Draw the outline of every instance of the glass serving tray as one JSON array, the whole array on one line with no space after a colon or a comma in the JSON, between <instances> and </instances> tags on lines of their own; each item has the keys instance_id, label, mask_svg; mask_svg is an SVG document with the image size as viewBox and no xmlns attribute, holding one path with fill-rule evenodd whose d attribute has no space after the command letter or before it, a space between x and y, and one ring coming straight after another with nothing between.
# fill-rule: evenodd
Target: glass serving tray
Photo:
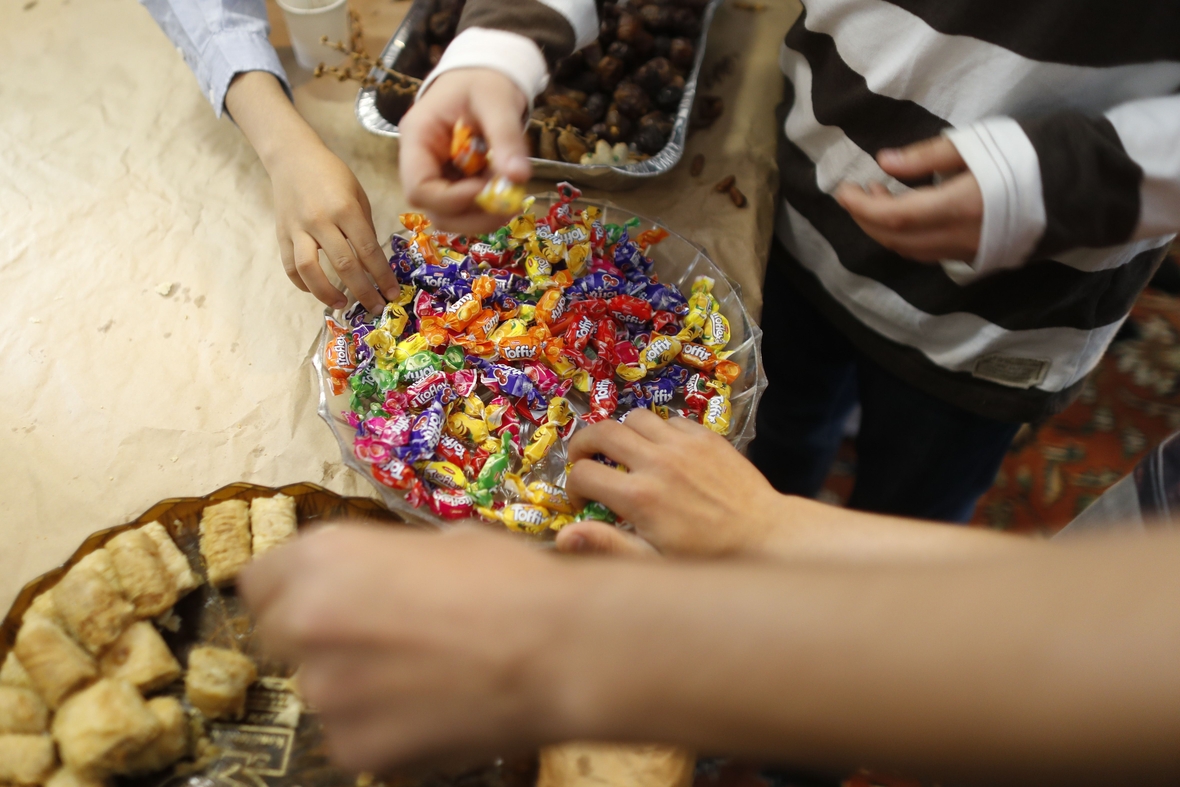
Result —
<instances>
[{"instance_id":1,"label":"glass serving tray","mask_svg":"<svg viewBox=\"0 0 1180 787\"><path fill-rule=\"evenodd\" d=\"M739 286L725 275L701 248L669 229L669 236L652 247L648 256L654 261L654 269L661 282L675 285L687 296L692 283L700 275L714 279L713 293L719 302L721 313L729 320L732 338L726 349L734 351L730 359L741 365L742 373L732 386L731 429L727 439L742 452L754 436L756 407L766 384L761 355L761 331L745 307ZM325 327L317 340L313 355L313 365L319 391L319 414L331 429L340 447L343 462L372 483L387 506L409 522L444 527L448 521L437 517L426 506L415 508L403 499L403 492L383 485L374 478L371 465L358 459L353 450L355 431L341 415L349 410L349 394L334 395L323 360L328 334ZM591 206L602 210L602 223L623 223L633 218L639 218L640 226L631 231L631 236L662 225L608 202L578 198L571 206L575 211ZM564 487L566 451L561 441L531 475ZM537 196L532 210L535 216L542 217L559 197L556 193ZM586 395L573 390L568 398L579 415L589 410ZM522 444L526 443L532 429L531 424L522 423ZM344 311L327 309L324 314L340 320ZM678 395L671 406L681 406L682 398Z\"/></svg>"}]
</instances>

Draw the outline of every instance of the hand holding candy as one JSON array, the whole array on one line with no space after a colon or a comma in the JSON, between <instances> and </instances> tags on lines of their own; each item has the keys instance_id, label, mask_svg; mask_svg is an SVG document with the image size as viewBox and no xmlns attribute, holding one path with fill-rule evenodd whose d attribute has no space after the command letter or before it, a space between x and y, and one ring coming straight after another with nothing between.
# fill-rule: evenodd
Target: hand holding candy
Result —
<instances>
[{"instance_id":1,"label":"hand holding candy","mask_svg":"<svg viewBox=\"0 0 1180 787\"><path fill-rule=\"evenodd\" d=\"M514 183L524 183L531 175L524 135L523 117L529 100L512 81L493 69L474 68L457 70L441 74L401 120L400 172L406 195L411 204L426 211L438 227L444 230L474 234L492 232L503 223L503 217L486 213L475 204L475 198L491 179L488 174L451 181L445 177L445 170L451 159L451 142L456 120L479 128L489 147L491 175L499 175Z\"/></svg>"},{"instance_id":2,"label":"hand holding candy","mask_svg":"<svg viewBox=\"0 0 1180 787\"><path fill-rule=\"evenodd\" d=\"M724 438L687 419L674 417L665 421L648 410L631 410L624 423L608 420L577 432L568 445L568 457L572 465L565 488L575 507L593 499L600 502L635 526L636 532L664 553L718 555L755 550L774 526L775 516L785 500ZM627 473L592 459L599 453L628 468Z\"/></svg>"}]
</instances>

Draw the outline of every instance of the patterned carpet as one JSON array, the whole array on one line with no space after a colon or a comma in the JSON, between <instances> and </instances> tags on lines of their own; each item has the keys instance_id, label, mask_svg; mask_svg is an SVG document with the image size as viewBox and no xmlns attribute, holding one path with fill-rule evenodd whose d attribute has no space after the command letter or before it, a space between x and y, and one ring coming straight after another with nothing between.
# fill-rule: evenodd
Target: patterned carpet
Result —
<instances>
[{"instance_id":1,"label":"patterned carpet","mask_svg":"<svg viewBox=\"0 0 1180 787\"><path fill-rule=\"evenodd\" d=\"M1038 427L1024 426L1003 463L991 490L981 499L971 524L1022 533L1051 535L1065 525L1114 482L1128 473L1147 451L1180 427L1180 298L1151 287L1141 295L1119 337L1087 381L1080 397L1068 409ZM820 497L835 504L846 500L855 479L855 448L846 440ZM1180 248L1173 249L1172 261L1180 262Z\"/></svg>"}]
</instances>

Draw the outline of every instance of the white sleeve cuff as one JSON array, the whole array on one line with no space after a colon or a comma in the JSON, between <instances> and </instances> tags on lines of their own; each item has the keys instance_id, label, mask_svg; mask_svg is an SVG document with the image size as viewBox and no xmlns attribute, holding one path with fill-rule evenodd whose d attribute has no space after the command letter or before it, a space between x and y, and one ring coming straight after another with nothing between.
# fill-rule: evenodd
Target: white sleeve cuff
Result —
<instances>
[{"instance_id":1,"label":"white sleeve cuff","mask_svg":"<svg viewBox=\"0 0 1180 787\"><path fill-rule=\"evenodd\" d=\"M569 22L575 33L575 51L579 50L598 39L599 33L599 24L595 2L591 0L538 0L544 5L558 12Z\"/></svg>"},{"instance_id":2,"label":"white sleeve cuff","mask_svg":"<svg viewBox=\"0 0 1180 787\"><path fill-rule=\"evenodd\" d=\"M971 265L980 274L1022 266L1026 262L1043 235L1046 225L1039 159L1035 149L1020 125L1009 117L995 117L980 121L965 128L946 131L944 135L952 142L977 180L983 199L983 215L979 249Z\"/></svg>"},{"instance_id":3,"label":"white sleeve cuff","mask_svg":"<svg viewBox=\"0 0 1180 787\"><path fill-rule=\"evenodd\" d=\"M468 28L454 38L445 51L439 63L423 82L418 93L419 98L441 74L454 70L468 68L490 68L503 74L516 84L528 99L531 113L533 99L545 89L549 80L547 63L538 45L530 39L522 35L506 31L482 28Z\"/></svg>"}]
</instances>

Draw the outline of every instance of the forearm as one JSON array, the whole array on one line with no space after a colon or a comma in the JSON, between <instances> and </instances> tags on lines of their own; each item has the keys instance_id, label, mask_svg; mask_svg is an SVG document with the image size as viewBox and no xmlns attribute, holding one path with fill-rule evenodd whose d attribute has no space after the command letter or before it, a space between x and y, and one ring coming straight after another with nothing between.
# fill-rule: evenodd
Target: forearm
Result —
<instances>
[{"instance_id":1,"label":"forearm","mask_svg":"<svg viewBox=\"0 0 1180 787\"><path fill-rule=\"evenodd\" d=\"M831 561L842 563L869 563L989 558L1035 547L1035 542L989 530L926 522L845 509L807 499L783 495L777 510L767 518L774 523L749 551L777 559Z\"/></svg>"},{"instance_id":2,"label":"forearm","mask_svg":"<svg viewBox=\"0 0 1180 787\"><path fill-rule=\"evenodd\" d=\"M286 95L280 82L269 72L252 71L235 76L226 95L225 105L230 114L257 153L264 166L273 175L274 166L291 151L310 146L322 146L322 142L316 133L298 113Z\"/></svg>"},{"instance_id":3,"label":"forearm","mask_svg":"<svg viewBox=\"0 0 1180 787\"><path fill-rule=\"evenodd\" d=\"M717 752L817 767L884 767L935 777L1041 783L1174 780L1180 770L1175 741L1180 734L1180 675L1174 668L1180 633L1175 611L1180 598L1180 538L1172 535L1126 543L1102 542L1037 550L1009 559L951 566L853 567L593 563L579 568L580 602L564 612L577 634L545 660L560 665L561 694L552 729L568 737L614 740L662 740Z\"/></svg>"}]
</instances>

